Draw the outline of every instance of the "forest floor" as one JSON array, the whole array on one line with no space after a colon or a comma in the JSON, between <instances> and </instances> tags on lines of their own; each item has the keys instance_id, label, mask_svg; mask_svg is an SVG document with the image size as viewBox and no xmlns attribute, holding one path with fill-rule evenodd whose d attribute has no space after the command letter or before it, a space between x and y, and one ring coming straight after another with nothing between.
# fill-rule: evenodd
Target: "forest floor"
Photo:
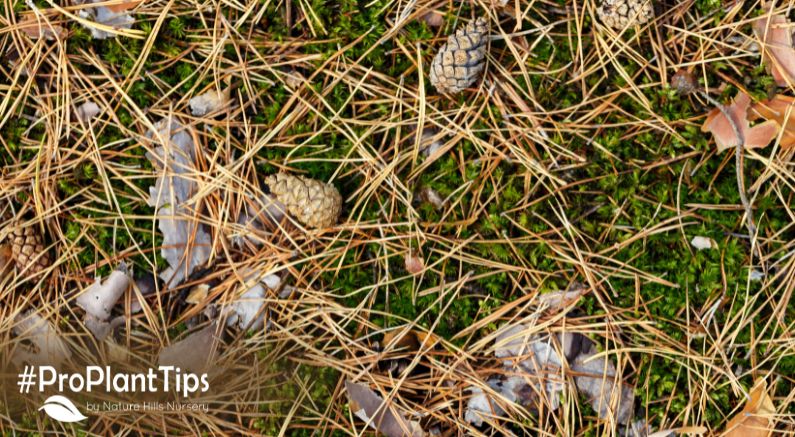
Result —
<instances>
[{"instance_id":1,"label":"forest floor","mask_svg":"<svg viewBox=\"0 0 795 437\"><path fill-rule=\"evenodd\" d=\"M421 0L237 0L116 0L90 2L4 1L0 38L0 196L3 236L29 228L40 235L52 262L41 272L9 261L2 279L0 335L9 346L24 337L15 326L32 309L67 346L74 366L100 358L123 366L155 359L161 349L211 325L219 342L213 356L225 372L202 398L210 411L140 415L100 412L74 424L55 422L36 410L41 403L3 408L0 427L7 435L61 433L357 435L379 429L384 435L644 435L665 429L705 436L730 432L750 412L756 435L795 435L795 304L795 232L792 110L795 57L789 20L793 4L696 0L653 2L654 17L619 30L607 27L598 15L599 0L516 0L503 3ZM271 193L263 179L280 172L333 184L343 199L337 224L314 228L289 217L253 228L239 219ZM489 26L483 76L459 93L438 93L428 76L434 57L451 33L481 16ZM170 262L162 203L152 203L149 189L173 174L189 184L180 223L206 232L205 257L182 280L162 281ZM85 311L75 300L98 278L106 278L123 263L136 281L111 308L121 322L106 338L93 335L83 324ZM245 284L251 271L278 276L279 286L264 289L254 310L267 319L253 330L216 321L252 284ZM169 152L181 131L193 157L187 169L156 162L158 146ZM730 105L743 93L751 97L751 109ZM766 126L776 126L772 137L752 145ZM725 125L702 130L708 115ZM584 379L582 369L602 370Z\"/></svg>"}]
</instances>

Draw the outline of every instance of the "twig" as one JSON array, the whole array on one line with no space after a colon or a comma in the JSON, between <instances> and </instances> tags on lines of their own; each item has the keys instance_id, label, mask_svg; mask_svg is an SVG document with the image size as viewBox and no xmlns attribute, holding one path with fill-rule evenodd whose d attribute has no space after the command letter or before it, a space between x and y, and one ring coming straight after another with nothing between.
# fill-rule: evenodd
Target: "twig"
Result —
<instances>
[{"instance_id":1,"label":"twig","mask_svg":"<svg viewBox=\"0 0 795 437\"><path fill-rule=\"evenodd\" d=\"M749 231L749 235L753 246L754 238L756 234L756 228L753 220L752 209L745 190L743 167L743 156L742 151L745 140L741 130L725 107L716 100L711 97L703 90L698 91L706 100L719 109L729 122L735 135L739 141L735 148L736 175L740 199L745 212L747 226Z\"/></svg>"}]
</instances>

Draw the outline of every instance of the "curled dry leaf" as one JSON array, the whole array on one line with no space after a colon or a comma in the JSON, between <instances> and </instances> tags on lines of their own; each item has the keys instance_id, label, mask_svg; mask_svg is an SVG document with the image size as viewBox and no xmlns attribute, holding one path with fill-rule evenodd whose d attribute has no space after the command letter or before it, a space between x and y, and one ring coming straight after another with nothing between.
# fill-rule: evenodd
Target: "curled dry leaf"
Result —
<instances>
[{"instance_id":1,"label":"curled dry leaf","mask_svg":"<svg viewBox=\"0 0 795 437\"><path fill-rule=\"evenodd\" d=\"M43 16L38 16L34 13L26 13L22 18L18 24L18 29L32 39L39 39L43 38L47 40L63 40L68 32L60 25L50 23L47 18Z\"/></svg>"},{"instance_id":2,"label":"curled dry leaf","mask_svg":"<svg viewBox=\"0 0 795 437\"><path fill-rule=\"evenodd\" d=\"M217 323L212 323L202 329L192 333L183 339L161 350L158 359L158 365L163 366L172 366L198 374L202 373L206 373L210 366L215 360L217 353L219 340L216 334L217 330Z\"/></svg>"},{"instance_id":3,"label":"curled dry leaf","mask_svg":"<svg viewBox=\"0 0 795 437\"><path fill-rule=\"evenodd\" d=\"M108 320L111 315L112 308L130 285L130 279L127 273L126 265L122 264L103 282L98 277L92 285L76 298L76 304L85 310L87 314L101 320Z\"/></svg>"},{"instance_id":4,"label":"curled dry leaf","mask_svg":"<svg viewBox=\"0 0 795 437\"><path fill-rule=\"evenodd\" d=\"M201 116L219 111L225 108L230 102L230 89L228 88L223 91L211 90L190 99L189 104L193 116Z\"/></svg>"},{"instance_id":5,"label":"curled dry leaf","mask_svg":"<svg viewBox=\"0 0 795 437\"><path fill-rule=\"evenodd\" d=\"M727 425L723 435L726 437L766 437L771 436L774 428L772 416L776 413L776 409L771 399L768 394L767 387L765 380L759 380L755 384L743 409L732 418Z\"/></svg>"},{"instance_id":6,"label":"curled dry leaf","mask_svg":"<svg viewBox=\"0 0 795 437\"><path fill-rule=\"evenodd\" d=\"M438 192L433 189L429 187L423 187L418 193L418 197L420 201L430 203L437 210L441 210L444 206L444 199L440 196Z\"/></svg>"},{"instance_id":7,"label":"curled dry leaf","mask_svg":"<svg viewBox=\"0 0 795 437\"><path fill-rule=\"evenodd\" d=\"M503 374L509 376L492 377L485 383L493 390L500 395L502 399L538 411L543 409L555 411L559 406L561 394L565 388L566 384L562 374L563 359L552 343L552 337L527 334L531 331L529 326L522 324L504 326L495 337L495 355L499 358L503 358ZM491 417L503 416L506 412L499 405L498 400L478 387L470 388L473 393L467 404L465 420L478 426ZM570 334L568 343L574 344L573 338Z\"/></svg>"},{"instance_id":8,"label":"curled dry leaf","mask_svg":"<svg viewBox=\"0 0 795 437\"><path fill-rule=\"evenodd\" d=\"M719 152L739 146L749 148L766 147L776 136L780 125L774 120L768 120L751 127L747 116L749 106L751 102L750 98L747 94L740 92L731 105L724 108L731 118L731 122L719 108L715 108L710 112L701 128L702 132L711 132L715 139ZM732 126L732 120L739 131L740 138Z\"/></svg>"},{"instance_id":9,"label":"curled dry leaf","mask_svg":"<svg viewBox=\"0 0 795 437\"><path fill-rule=\"evenodd\" d=\"M80 9L78 13L80 17L102 26L97 26L83 22L81 24L90 31L94 39L105 39L117 37L116 33L105 30L101 27L107 27L117 30L130 29L135 19L126 11L137 5L141 1L130 1L111 6L99 6ZM103 2L105 0L88 0L90 4ZM79 5L85 2L78 2Z\"/></svg>"},{"instance_id":10,"label":"curled dry leaf","mask_svg":"<svg viewBox=\"0 0 795 437\"><path fill-rule=\"evenodd\" d=\"M540 306L549 311L558 311L564 309L569 305L575 302L589 290L585 285L578 283L573 283L568 289L541 294L536 298Z\"/></svg>"},{"instance_id":11,"label":"curled dry leaf","mask_svg":"<svg viewBox=\"0 0 795 437\"><path fill-rule=\"evenodd\" d=\"M160 137L166 141L166 145L157 147L153 153L147 152L146 156L160 173L155 185L149 188L150 197L147 204L158 208L157 212L158 226L164 237L161 254L168 262L170 267L159 273L162 280L172 285L178 284L192 273L197 268L209 261L211 250L211 237L205 228L184 204L192 196L196 189L196 183L188 177L198 172L195 165L195 145L190 131L175 120L164 119L156 124ZM158 137L150 132L149 137Z\"/></svg>"},{"instance_id":12,"label":"curled dry leaf","mask_svg":"<svg viewBox=\"0 0 795 437\"><path fill-rule=\"evenodd\" d=\"M203 302L207 297L209 293L210 287L208 284L198 284L190 289L188 296L184 299L186 303L195 305Z\"/></svg>"},{"instance_id":13,"label":"curled dry leaf","mask_svg":"<svg viewBox=\"0 0 795 437\"><path fill-rule=\"evenodd\" d=\"M246 271L245 276L244 283L242 287L245 291L230 304L226 309L227 315L227 326L232 326L252 330L258 330L264 328L265 312L265 302L267 289L276 290L281 286L282 280L278 275L274 274L263 275L253 271Z\"/></svg>"},{"instance_id":14,"label":"curled dry leaf","mask_svg":"<svg viewBox=\"0 0 795 437\"><path fill-rule=\"evenodd\" d=\"M770 99L753 104L749 112L749 121L755 121L761 119L770 120L774 120L782 127L783 131L781 135L780 144L782 148L788 148L795 145L795 98L788 96L779 94Z\"/></svg>"},{"instance_id":15,"label":"curled dry leaf","mask_svg":"<svg viewBox=\"0 0 795 437\"><path fill-rule=\"evenodd\" d=\"M126 264L121 264L103 283L98 277L93 284L76 298L77 305L86 311L84 322L87 329L99 340L103 340L114 329L124 323L124 317L120 317L110 320L113 307L128 288L131 282L127 272Z\"/></svg>"},{"instance_id":16,"label":"curled dry leaf","mask_svg":"<svg viewBox=\"0 0 795 437\"><path fill-rule=\"evenodd\" d=\"M762 58L767 70L773 77L777 85L783 86L795 85L795 48L793 48L792 26L784 15L778 14L774 15L764 15L753 21L752 27L755 34L762 44Z\"/></svg>"},{"instance_id":17,"label":"curled dry leaf","mask_svg":"<svg viewBox=\"0 0 795 437\"><path fill-rule=\"evenodd\" d=\"M691 246L700 251L715 248L717 247L717 243L710 238L701 236L696 236L690 241Z\"/></svg>"},{"instance_id":18,"label":"curled dry leaf","mask_svg":"<svg viewBox=\"0 0 795 437\"><path fill-rule=\"evenodd\" d=\"M576 375L574 379L579 392L585 395L601 419L612 421L622 424L628 424L633 419L634 397L633 389L624 384L620 375L611 361L605 356L596 357L597 353L592 343L582 346L583 352L578 355L571 366Z\"/></svg>"},{"instance_id":19,"label":"curled dry leaf","mask_svg":"<svg viewBox=\"0 0 795 437\"><path fill-rule=\"evenodd\" d=\"M19 341L29 341L32 345L31 349L18 343L12 354L12 362L19 367L25 364L37 366L50 365L57 368L72 356L67 345L52 325L33 310L18 316L13 331Z\"/></svg>"},{"instance_id":20,"label":"curled dry leaf","mask_svg":"<svg viewBox=\"0 0 795 437\"><path fill-rule=\"evenodd\" d=\"M365 385L357 384L347 380L345 384L351 405L351 411L360 419L368 423L370 427L382 433L388 437L420 437L424 434L418 422L408 420L389 403L385 403L381 397Z\"/></svg>"},{"instance_id":21,"label":"curled dry leaf","mask_svg":"<svg viewBox=\"0 0 795 437\"><path fill-rule=\"evenodd\" d=\"M75 109L75 114L78 120L86 122L98 115L101 111L101 108L94 101L88 101L78 106L76 110Z\"/></svg>"}]
</instances>

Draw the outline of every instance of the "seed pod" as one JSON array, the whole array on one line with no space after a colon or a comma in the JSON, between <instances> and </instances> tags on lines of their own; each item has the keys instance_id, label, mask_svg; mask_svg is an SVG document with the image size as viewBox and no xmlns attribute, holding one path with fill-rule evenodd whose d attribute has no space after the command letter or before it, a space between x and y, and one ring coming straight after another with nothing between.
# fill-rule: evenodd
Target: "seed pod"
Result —
<instances>
[{"instance_id":1,"label":"seed pod","mask_svg":"<svg viewBox=\"0 0 795 437\"><path fill-rule=\"evenodd\" d=\"M309 227L320 228L330 227L336 224L341 211L342 198L337 189L332 185L323 182L302 177L279 173L265 178L264 183L270 191L271 195L285 206L288 213L301 223Z\"/></svg>"},{"instance_id":2,"label":"seed pod","mask_svg":"<svg viewBox=\"0 0 795 437\"><path fill-rule=\"evenodd\" d=\"M478 80L485 67L486 42L488 35L488 28L487 21L481 17L462 28L457 29L455 34L449 36L446 44L442 47L434 58L431 66L430 77L431 84L441 93L457 93L470 86Z\"/></svg>"},{"instance_id":3,"label":"seed pod","mask_svg":"<svg viewBox=\"0 0 795 437\"><path fill-rule=\"evenodd\" d=\"M654 11L652 5L651 0L603 0L596 12L603 24L614 29L622 29L649 22L654 16Z\"/></svg>"},{"instance_id":4,"label":"seed pod","mask_svg":"<svg viewBox=\"0 0 795 437\"><path fill-rule=\"evenodd\" d=\"M48 268L51 264L51 260L46 250L43 237L38 232L34 226L21 227L21 223L17 223L13 228L8 237L11 246L12 256L18 271L30 274L36 274Z\"/></svg>"}]
</instances>

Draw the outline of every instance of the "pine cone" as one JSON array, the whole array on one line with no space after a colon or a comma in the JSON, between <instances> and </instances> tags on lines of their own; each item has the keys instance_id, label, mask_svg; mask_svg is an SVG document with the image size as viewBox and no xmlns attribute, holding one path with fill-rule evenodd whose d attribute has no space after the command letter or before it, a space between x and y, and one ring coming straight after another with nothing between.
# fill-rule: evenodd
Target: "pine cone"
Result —
<instances>
[{"instance_id":1,"label":"pine cone","mask_svg":"<svg viewBox=\"0 0 795 437\"><path fill-rule=\"evenodd\" d=\"M279 173L265 178L264 182L276 200L284 204L287 212L304 225L316 228L326 228L336 224L340 214L342 201L341 195L333 185L302 177Z\"/></svg>"},{"instance_id":2,"label":"pine cone","mask_svg":"<svg viewBox=\"0 0 795 437\"><path fill-rule=\"evenodd\" d=\"M462 28L457 29L455 34L449 36L446 44L442 47L434 58L431 66L430 77L431 84L441 93L457 93L470 86L477 81L485 67L486 44L488 33L487 21L481 17Z\"/></svg>"},{"instance_id":3,"label":"pine cone","mask_svg":"<svg viewBox=\"0 0 795 437\"><path fill-rule=\"evenodd\" d=\"M597 9L597 14L602 22L607 26L616 29L621 29L646 23L653 18L654 13L651 0L603 0L601 4Z\"/></svg>"},{"instance_id":4,"label":"pine cone","mask_svg":"<svg viewBox=\"0 0 795 437\"><path fill-rule=\"evenodd\" d=\"M51 264L51 260L47 252L43 237L39 234L34 226L27 226L23 227L18 222L13 228L9 235L9 239L11 247L12 257L19 272L24 272L28 274L36 274L48 268Z\"/></svg>"}]
</instances>

